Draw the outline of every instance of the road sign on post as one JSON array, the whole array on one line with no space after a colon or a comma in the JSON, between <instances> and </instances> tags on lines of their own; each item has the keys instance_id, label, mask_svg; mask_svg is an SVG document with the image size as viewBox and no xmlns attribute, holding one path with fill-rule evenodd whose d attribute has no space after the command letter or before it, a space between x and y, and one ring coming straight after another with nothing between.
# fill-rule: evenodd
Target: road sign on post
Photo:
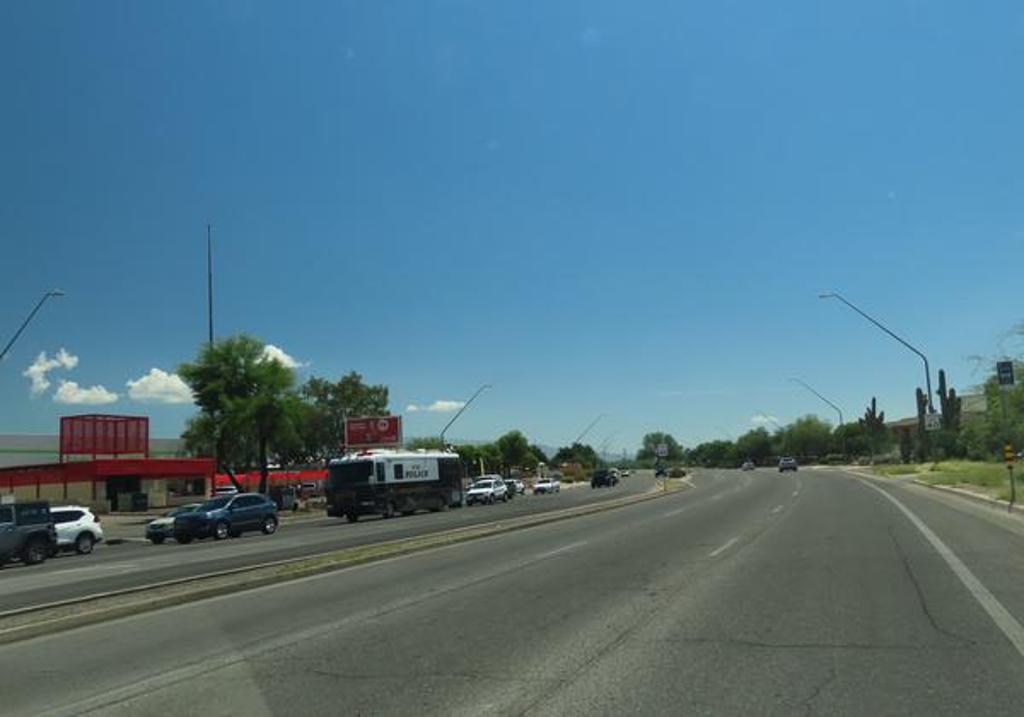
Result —
<instances>
[{"instance_id":1,"label":"road sign on post","mask_svg":"<svg viewBox=\"0 0 1024 717\"><path fill-rule=\"evenodd\" d=\"M1014 367L1012 361L1001 361L996 364L997 379L999 387L1004 390L1012 388L1015 382L1014 375Z\"/></svg>"},{"instance_id":2,"label":"road sign on post","mask_svg":"<svg viewBox=\"0 0 1024 717\"><path fill-rule=\"evenodd\" d=\"M941 429L941 418L940 414L934 413L927 413L925 416L925 431L936 431Z\"/></svg>"},{"instance_id":3,"label":"road sign on post","mask_svg":"<svg viewBox=\"0 0 1024 717\"><path fill-rule=\"evenodd\" d=\"M668 457L668 445L665 443L659 443L656 447L655 452L656 456L660 458Z\"/></svg>"},{"instance_id":4,"label":"road sign on post","mask_svg":"<svg viewBox=\"0 0 1024 717\"><path fill-rule=\"evenodd\" d=\"M1009 509L1011 512L1016 501L1016 491L1013 467L1016 457L1014 447L1011 443L1006 443L1003 448L1004 458L1009 475L1010 491L1010 498Z\"/></svg>"}]
</instances>

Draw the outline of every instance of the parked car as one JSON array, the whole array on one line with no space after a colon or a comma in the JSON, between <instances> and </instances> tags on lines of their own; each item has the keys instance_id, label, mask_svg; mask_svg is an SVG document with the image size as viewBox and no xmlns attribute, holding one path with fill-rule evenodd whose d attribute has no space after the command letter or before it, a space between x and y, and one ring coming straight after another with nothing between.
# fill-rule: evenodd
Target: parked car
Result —
<instances>
[{"instance_id":1,"label":"parked car","mask_svg":"<svg viewBox=\"0 0 1024 717\"><path fill-rule=\"evenodd\" d=\"M45 501L30 501L10 504L0 504L0 566L13 559L17 559L26 564L37 564L43 562L57 551L57 535L50 513L49 503Z\"/></svg>"},{"instance_id":2,"label":"parked car","mask_svg":"<svg viewBox=\"0 0 1024 717\"><path fill-rule=\"evenodd\" d=\"M216 487L213 492L213 496L220 496L235 495L240 492L237 487L232 485Z\"/></svg>"},{"instance_id":3,"label":"parked car","mask_svg":"<svg viewBox=\"0 0 1024 717\"><path fill-rule=\"evenodd\" d=\"M594 472L591 478L591 488L606 487L613 487L619 483L619 479L617 471L613 470L605 470L601 469Z\"/></svg>"},{"instance_id":4,"label":"parked car","mask_svg":"<svg viewBox=\"0 0 1024 717\"><path fill-rule=\"evenodd\" d=\"M629 469L622 468L624 469L619 469L619 473L622 478L627 477L631 474Z\"/></svg>"},{"instance_id":5,"label":"parked car","mask_svg":"<svg viewBox=\"0 0 1024 717\"><path fill-rule=\"evenodd\" d=\"M175 517L196 511L203 505L200 503L190 503L166 511L162 516L147 523L144 536L154 544L161 544L168 538L174 536L174 522Z\"/></svg>"},{"instance_id":6,"label":"parked car","mask_svg":"<svg viewBox=\"0 0 1024 717\"><path fill-rule=\"evenodd\" d=\"M560 481L558 476L553 474L542 478L534 482L532 490L534 495L541 494L547 494L560 492Z\"/></svg>"},{"instance_id":7,"label":"parked car","mask_svg":"<svg viewBox=\"0 0 1024 717\"><path fill-rule=\"evenodd\" d=\"M796 472L798 468L797 462L795 458L786 456L780 458L778 466L779 472L792 471Z\"/></svg>"},{"instance_id":8,"label":"parked car","mask_svg":"<svg viewBox=\"0 0 1024 717\"><path fill-rule=\"evenodd\" d=\"M525 482L518 478L504 479L509 489L511 495L517 494L522 495L525 493Z\"/></svg>"},{"instance_id":9,"label":"parked car","mask_svg":"<svg viewBox=\"0 0 1024 717\"><path fill-rule=\"evenodd\" d=\"M275 533L278 526L277 507L268 497L257 493L240 493L232 496L220 496L207 501L194 511L175 516L173 529L175 540L181 543L188 543L192 540L213 537L216 541L229 537L236 537L247 531L259 530L268 535Z\"/></svg>"},{"instance_id":10,"label":"parked car","mask_svg":"<svg viewBox=\"0 0 1024 717\"><path fill-rule=\"evenodd\" d=\"M756 466L751 460L745 460L741 466L741 470L745 471L754 470Z\"/></svg>"},{"instance_id":11,"label":"parked car","mask_svg":"<svg viewBox=\"0 0 1024 717\"><path fill-rule=\"evenodd\" d=\"M91 553L95 544L103 541L103 531L100 524L100 518L93 513L89 507L74 505L50 507L50 514L55 527L58 549L65 551L74 551L82 555Z\"/></svg>"},{"instance_id":12,"label":"parked car","mask_svg":"<svg viewBox=\"0 0 1024 717\"><path fill-rule=\"evenodd\" d=\"M474 482L466 493L465 499L466 505L471 505L477 503L493 504L499 500L505 502L509 499L509 491L503 479L499 477L484 477Z\"/></svg>"}]
</instances>

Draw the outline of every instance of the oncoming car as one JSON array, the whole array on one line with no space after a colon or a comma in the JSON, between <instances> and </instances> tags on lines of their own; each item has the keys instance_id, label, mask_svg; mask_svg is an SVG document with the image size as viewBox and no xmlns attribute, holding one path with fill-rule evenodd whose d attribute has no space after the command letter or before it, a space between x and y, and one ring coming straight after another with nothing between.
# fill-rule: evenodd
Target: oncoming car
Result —
<instances>
[{"instance_id":1,"label":"oncoming car","mask_svg":"<svg viewBox=\"0 0 1024 717\"><path fill-rule=\"evenodd\" d=\"M475 503L479 503L492 504L498 501L507 502L509 499L508 488L504 480L499 477L485 477L474 482L469 488L466 494L466 505L471 505Z\"/></svg>"},{"instance_id":2,"label":"oncoming car","mask_svg":"<svg viewBox=\"0 0 1024 717\"><path fill-rule=\"evenodd\" d=\"M779 472L791 471L796 472L798 469L798 465L796 459L790 456L783 456L779 461L778 468Z\"/></svg>"}]
</instances>

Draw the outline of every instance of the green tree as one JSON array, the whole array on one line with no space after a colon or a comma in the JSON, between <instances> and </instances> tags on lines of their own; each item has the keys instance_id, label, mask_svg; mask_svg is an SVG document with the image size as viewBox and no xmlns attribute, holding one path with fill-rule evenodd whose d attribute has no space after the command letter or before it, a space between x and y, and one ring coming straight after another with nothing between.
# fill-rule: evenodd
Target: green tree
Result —
<instances>
[{"instance_id":1,"label":"green tree","mask_svg":"<svg viewBox=\"0 0 1024 717\"><path fill-rule=\"evenodd\" d=\"M214 447L218 465L232 475L236 460L246 466L254 448L261 473L261 491L266 492L269 453L277 441L287 442L294 438L293 412L289 410L295 378L294 371L276 360L266 358L264 342L245 334L203 345L195 362L182 364L177 371L191 389L205 418L191 422L186 429L186 440L194 445L203 444Z\"/></svg>"},{"instance_id":2,"label":"green tree","mask_svg":"<svg viewBox=\"0 0 1024 717\"><path fill-rule=\"evenodd\" d=\"M570 464L578 464L584 467L594 467L600 464L599 458L595 450L590 445L578 443L574 443L570 446L560 448L552 458L550 462L555 465Z\"/></svg>"},{"instance_id":3,"label":"green tree","mask_svg":"<svg viewBox=\"0 0 1024 717\"><path fill-rule=\"evenodd\" d=\"M709 467L719 467L723 468L734 467L740 462L736 444L727 440L715 440L699 444L690 451L687 457L691 464Z\"/></svg>"},{"instance_id":4,"label":"green tree","mask_svg":"<svg viewBox=\"0 0 1024 717\"><path fill-rule=\"evenodd\" d=\"M736 452L740 460L748 459L759 465L764 465L772 455L773 439L768 430L763 427L758 427L740 436L736 442Z\"/></svg>"},{"instance_id":5,"label":"green tree","mask_svg":"<svg viewBox=\"0 0 1024 717\"><path fill-rule=\"evenodd\" d=\"M829 423L814 415L807 415L786 426L785 430L781 432L783 452L803 459L821 458L828 454L831 443L832 428Z\"/></svg>"},{"instance_id":6,"label":"green tree","mask_svg":"<svg viewBox=\"0 0 1024 717\"><path fill-rule=\"evenodd\" d=\"M533 456L533 464L542 463L548 464L549 459L545 452L537 444L530 444L529 448Z\"/></svg>"},{"instance_id":7,"label":"green tree","mask_svg":"<svg viewBox=\"0 0 1024 717\"><path fill-rule=\"evenodd\" d=\"M512 430L498 438L496 444L501 457L501 462L506 476L512 468L523 466L532 456L528 440L519 430Z\"/></svg>"},{"instance_id":8,"label":"green tree","mask_svg":"<svg viewBox=\"0 0 1024 717\"><path fill-rule=\"evenodd\" d=\"M406 448L410 450L441 450L445 448L443 441L438 437L429 437L423 437L413 438L406 441Z\"/></svg>"},{"instance_id":9,"label":"green tree","mask_svg":"<svg viewBox=\"0 0 1024 717\"><path fill-rule=\"evenodd\" d=\"M304 442L318 459L324 460L338 454L344 448L344 424L347 417L376 416L390 415L387 407L389 395L387 385L367 385L359 373L352 371L335 382L319 377L312 377L305 382L300 389L301 396L313 409L304 428Z\"/></svg>"},{"instance_id":10,"label":"green tree","mask_svg":"<svg viewBox=\"0 0 1024 717\"><path fill-rule=\"evenodd\" d=\"M681 444L670 434L666 432L653 432L647 434L643 437L641 449L637 452L637 461L649 463L655 461L657 445L665 444L669 453L662 459L668 462L681 462L685 456Z\"/></svg>"}]
</instances>

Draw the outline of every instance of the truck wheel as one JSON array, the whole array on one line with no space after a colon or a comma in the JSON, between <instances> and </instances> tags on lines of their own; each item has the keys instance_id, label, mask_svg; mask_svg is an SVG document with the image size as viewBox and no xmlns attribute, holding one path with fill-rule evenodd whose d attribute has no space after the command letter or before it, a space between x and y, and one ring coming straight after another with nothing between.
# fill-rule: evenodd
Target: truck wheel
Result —
<instances>
[{"instance_id":1,"label":"truck wheel","mask_svg":"<svg viewBox=\"0 0 1024 717\"><path fill-rule=\"evenodd\" d=\"M381 516L385 519L389 519L395 517L395 508L392 502L388 501L386 504Z\"/></svg>"},{"instance_id":2,"label":"truck wheel","mask_svg":"<svg viewBox=\"0 0 1024 717\"><path fill-rule=\"evenodd\" d=\"M40 539L31 539L23 551L22 560L25 564L30 565L38 564L45 561L49 551L46 542Z\"/></svg>"},{"instance_id":3,"label":"truck wheel","mask_svg":"<svg viewBox=\"0 0 1024 717\"><path fill-rule=\"evenodd\" d=\"M218 521L215 525L213 531L213 536L215 540L223 540L227 538L230 532L227 523L223 521Z\"/></svg>"},{"instance_id":4,"label":"truck wheel","mask_svg":"<svg viewBox=\"0 0 1024 717\"><path fill-rule=\"evenodd\" d=\"M77 553L83 555L89 554L93 551L94 539L90 533L84 532L78 536L75 542L75 549Z\"/></svg>"}]
</instances>

